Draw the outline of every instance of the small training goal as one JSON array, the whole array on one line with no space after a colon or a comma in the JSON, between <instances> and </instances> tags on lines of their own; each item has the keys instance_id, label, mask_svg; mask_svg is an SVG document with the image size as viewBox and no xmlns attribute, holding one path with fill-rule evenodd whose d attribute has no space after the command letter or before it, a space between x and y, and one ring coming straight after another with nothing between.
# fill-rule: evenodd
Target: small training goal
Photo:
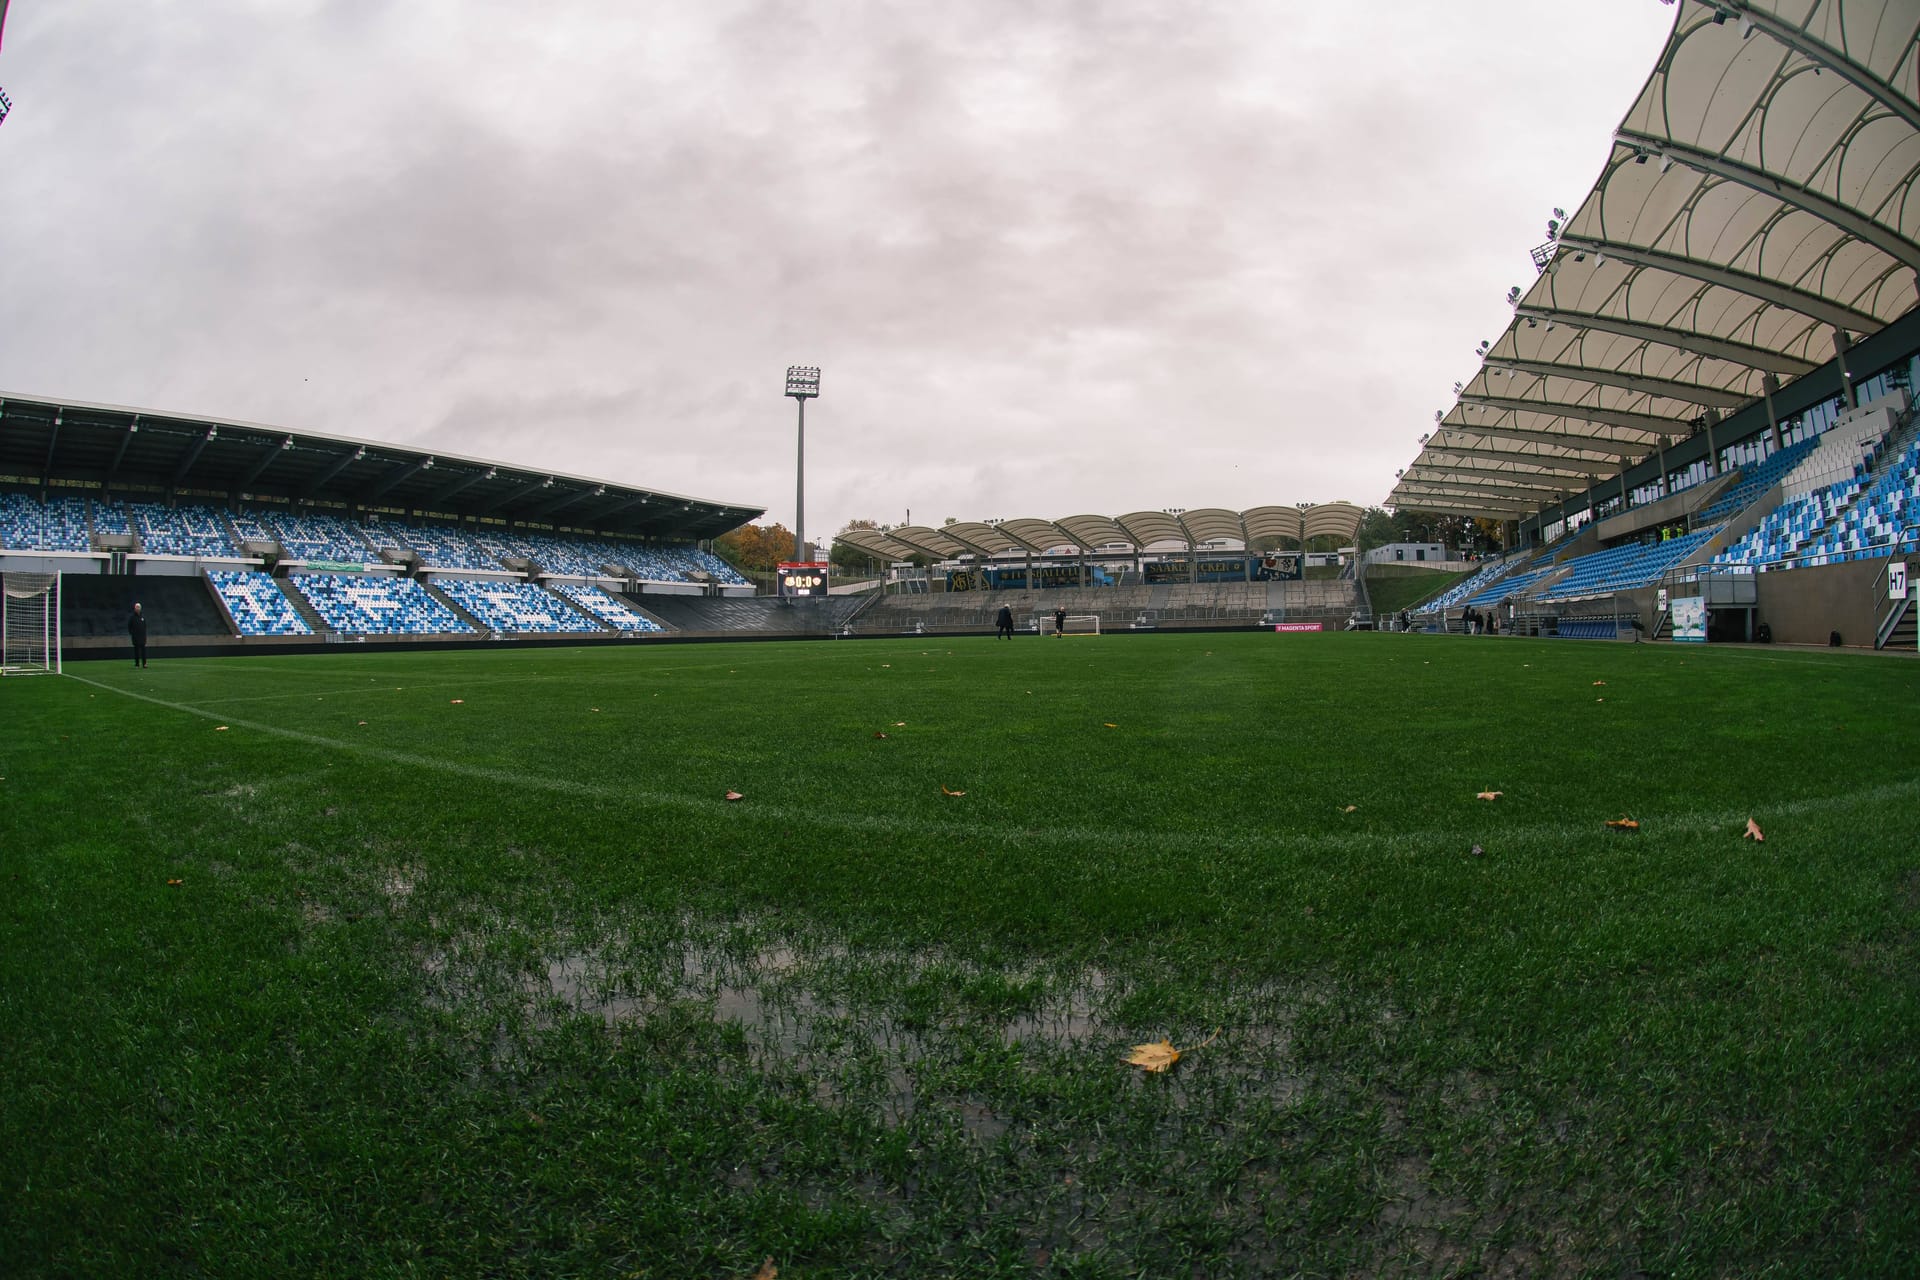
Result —
<instances>
[{"instance_id":1,"label":"small training goal","mask_svg":"<svg viewBox=\"0 0 1920 1280\"><path fill-rule=\"evenodd\" d=\"M0 675L61 673L60 578L58 574L10 573L0 577Z\"/></svg>"},{"instance_id":2,"label":"small training goal","mask_svg":"<svg viewBox=\"0 0 1920 1280\"><path fill-rule=\"evenodd\" d=\"M1063 626L1057 629L1054 614L1042 614L1040 618L1040 630L1043 635L1060 634L1066 636L1089 635L1101 635L1100 615L1066 615Z\"/></svg>"}]
</instances>

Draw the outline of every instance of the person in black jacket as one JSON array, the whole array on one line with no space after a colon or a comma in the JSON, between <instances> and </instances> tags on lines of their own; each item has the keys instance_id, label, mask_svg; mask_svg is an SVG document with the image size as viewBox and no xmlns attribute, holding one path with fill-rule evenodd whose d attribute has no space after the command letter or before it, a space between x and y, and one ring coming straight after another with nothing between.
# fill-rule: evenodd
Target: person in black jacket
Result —
<instances>
[{"instance_id":1,"label":"person in black jacket","mask_svg":"<svg viewBox=\"0 0 1920 1280\"><path fill-rule=\"evenodd\" d=\"M127 627L132 643L134 666L142 668L147 667L147 621L138 602L134 602L133 611L128 620Z\"/></svg>"},{"instance_id":2,"label":"person in black jacket","mask_svg":"<svg viewBox=\"0 0 1920 1280\"><path fill-rule=\"evenodd\" d=\"M1003 604L999 609L996 618L997 638L1012 638L1014 626L1012 613L1010 607Z\"/></svg>"}]
</instances>

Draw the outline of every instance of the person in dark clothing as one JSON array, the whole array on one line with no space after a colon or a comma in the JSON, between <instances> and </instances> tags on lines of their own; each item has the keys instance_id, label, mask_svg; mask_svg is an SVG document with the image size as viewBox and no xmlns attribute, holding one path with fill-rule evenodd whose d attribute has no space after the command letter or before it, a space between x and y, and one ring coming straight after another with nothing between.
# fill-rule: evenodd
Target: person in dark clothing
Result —
<instances>
[{"instance_id":1,"label":"person in dark clothing","mask_svg":"<svg viewBox=\"0 0 1920 1280\"><path fill-rule=\"evenodd\" d=\"M1013 618L1010 606L1002 605L998 611L996 618L997 638L1013 638Z\"/></svg>"},{"instance_id":2,"label":"person in dark clothing","mask_svg":"<svg viewBox=\"0 0 1920 1280\"><path fill-rule=\"evenodd\" d=\"M1062 637L1064 633L1064 627L1067 615L1063 606L1055 609L1054 617L1056 638Z\"/></svg>"},{"instance_id":3,"label":"person in dark clothing","mask_svg":"<svg viewBox=\"0 0 1920 1280\"><path fill-rule=\"evenodd\" d=\"M137 601L133 606L133 611L129 618L127 626L133 648L134 666L143 668L147 666L147 642L148 626L140 605Z\"/></svg>"}]
</instances>

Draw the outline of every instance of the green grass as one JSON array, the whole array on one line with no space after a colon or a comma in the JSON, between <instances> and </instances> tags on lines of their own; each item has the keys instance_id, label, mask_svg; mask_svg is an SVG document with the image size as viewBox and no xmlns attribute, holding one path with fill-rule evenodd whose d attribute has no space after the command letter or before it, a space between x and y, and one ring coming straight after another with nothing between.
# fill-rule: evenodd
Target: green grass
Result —
<instances>
[{"instance_id":1,"label":"green grass","mask_svg":"<svg viewBox=\"0 0 1920 1280\"><path fill-rule=\"evenodd\" d=\"M1445 570L1425 569L1397 564L1368 566L1366 577L1368 596L1375 616L1386 617L1421 603L1471 576L1478 570Z\"/></svg>"},{"instance_id":2,"label":"green grass","mask_svg":"<svg viewBox=\"0 0 1920 1280\"><path fill-rule=\"evenodd\" d=\"M1843 654L1397 635L1233 635L777 644L88 664L0 688L0 838L8 884L0 941L0 1269L14 1275L745 1276L771 1255L784 1275L1901 1275L1920 1252L1920 745L1920 663ZM1200 1044L1163 1078L1122 1065L1133 1043Z\"/></svg>"}]
</instances>

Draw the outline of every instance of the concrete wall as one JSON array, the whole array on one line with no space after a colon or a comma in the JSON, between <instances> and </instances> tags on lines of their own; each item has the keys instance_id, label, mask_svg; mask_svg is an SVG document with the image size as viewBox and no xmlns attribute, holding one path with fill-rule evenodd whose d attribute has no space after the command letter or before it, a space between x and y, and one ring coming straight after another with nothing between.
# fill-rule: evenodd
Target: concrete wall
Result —
<instances>
[{"instance_id":1,"label":"concrete wall","mask_svg":"<svg viewBox=\"0 0 1920 1280\"><path fill-rule=\"evenodd\" d=\"M1877 594L1873 587L1886 562L1879 558L1758 575L1757 623L1770 626L1775 643L1825 645L1832 631L1839 631L1846 646L1872 648L1875 629L1887 606L1883 586Z\"/></svg>"}]
</instances>

